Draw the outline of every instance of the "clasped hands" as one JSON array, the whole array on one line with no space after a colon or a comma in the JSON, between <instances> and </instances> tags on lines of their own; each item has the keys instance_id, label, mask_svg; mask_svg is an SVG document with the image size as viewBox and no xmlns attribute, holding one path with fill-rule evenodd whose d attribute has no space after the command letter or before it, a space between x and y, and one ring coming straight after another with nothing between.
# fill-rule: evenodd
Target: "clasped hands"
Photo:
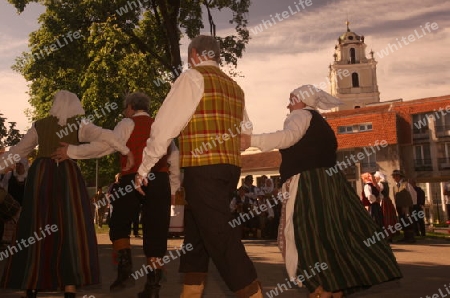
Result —
<instances>
[{"instance_id":1,"label":"clasped hands","mask_svg":"<svg viewBox=\"0 0 450 298\"><path fill-rule=\"evenodd\" d=\"M146 186L148 185L148 181L147 177L143 176L141 176L138 172L135 176L135 188L141 195L145 196L145 193L142 188L142 185Z\"/></svg>"},{"instance_id":2,"label":"clasped hands","mask_svg":"<svg viewBox=\"0 0 450 298\"><path fill-rule=\"evenodd\" d=\"M60 147L59 147L52 153L51 158L55 160L58 164L59 163L70 158L67 153L69 144L64 142L60 142ZM134 161L134 156L133 154L130 150L127 155L127 162L125 166L125 167L121 170L126 171L130 169L134 166L135 162Z\"/></svg>"},{"instance_id":3,"label":"clasped hands","mask_svg":"<svg viewBox=\"0 0 450 298\"><path fill-rule=\"evenodd\" d=\"M135 176L135 188L141 195L145 196L145 193L142 188L142 185L146 186L148 185L148 181L147 177L141 176L141 175L137 173ZM175 195L171 195L171 205L175 205L176 200L176 196Z\"/></svg>"}]
</instances>

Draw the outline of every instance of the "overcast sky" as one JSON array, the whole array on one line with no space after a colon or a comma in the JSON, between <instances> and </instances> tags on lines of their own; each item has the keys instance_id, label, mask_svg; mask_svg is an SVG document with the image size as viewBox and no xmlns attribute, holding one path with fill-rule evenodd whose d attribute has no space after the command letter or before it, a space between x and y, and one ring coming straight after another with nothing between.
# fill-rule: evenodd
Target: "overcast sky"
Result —
<instances>
[{"instance_id":1,"label":"overcast sky","mask_svg":"<svg viewBox=\"0 0 450 298\"><path fill-rule=\"evenodd\" d=\"M254 124L254 133L270 132L281 128L287 112L286 105L291 91L303 84L318 84L326 81L329 65L333 60L334 47L339 36L346 31L345 22L348 16L350 23L350 29L359 35L364 35L368 53L372 49L378 62L377 73L381 101L401 98L408 100L450 94L450 0L406 0L390 1L384 0L374 1L362 0L328 1L311 0L302 7L297 0L254 0L248 17L250 33L252 38L238 66L243 77L236 79L242 86L246 94L246 102L249 115ZM21 76L10 69L16 59L23 51L27 51L28 35L38 28L37 17L43 12L43 8L35 4L30 4L22 15L17 15L13 7L4 0L0 2L0 112L11 121L16 121L22 131L30 126L23 112L28 107L27 83ZM219 12L213 11L218 35L233 33L228 22L230 15L227 11ZM389 55L380 56L381 51L389 49L388 44L396 44L403 38L416 32L422 36L395 51L388 50ZM427 22L437 24L438 29L422 32ZM262 26L262 32L256 33L256 26ZM209 25L203 33L209 34ZM186 48L185 43L182 47L183 54ZM284 19L281 14L286 11ZM266 20L267 30L263 24ZM267 25L270 19L272 26Z\"/></svg>"}]
</instances>

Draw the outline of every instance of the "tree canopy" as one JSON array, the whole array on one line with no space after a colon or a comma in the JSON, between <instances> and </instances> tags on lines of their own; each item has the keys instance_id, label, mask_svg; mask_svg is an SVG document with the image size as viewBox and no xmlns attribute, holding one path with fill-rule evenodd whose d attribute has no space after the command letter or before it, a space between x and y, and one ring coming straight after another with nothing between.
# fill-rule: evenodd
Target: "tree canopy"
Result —
<instances>
[{"instance_id":1,"label":"tree canopy","mask_svg":"<svg viewBox=\"0 0 450 298\"><path fill-rule=\"evenodd\" d=\"M32 117L36 120L46 116L50 108L53 95L57 90L65 89L77 94L81 99L87 115L95 115L94 122L106 128L113 128L121 117L123 95L129 92L140 91L149 95L152 100L151 111L154 115L170 89L170 82L178 76L183 65L180 52L180 42L183 37L192 38L197 36L205 25L203 15L208 14L212 34L216 30L210 12L215 9L230 15L230 24L234 26L235 33L225 37L216 36L221 45L222 62L235 67L249 40L246 16L251 0L62 0L8 0L21 13L29 2L39 2L47 8L39 18L40 28L30 35L29 44L30 52L25 53L17 59L13 69L21 73L30 84L30 103L34 109ZM106 181L101 181L102 186L107 181L111 181L118 168L117 156L109 156L101 160L100 169L106 177ZM89 182L93 181L94 161L81 162L83 173ZM99 113L109 103L116 103L119 108L105 114Z\"/></svg>"},{"instance_id":2,"label":"tree canopy","mask_svg":"<svg viewBox=\"0 0 450 298\"><path fill-rule=\"evenodd\" d=\"M15 128L16 126L16 122L7 122L9 123L9 127L6 126L6 119L0 112L0 147L7 147L12 146L18 143L22 137L24 135L20 134L19 130Z\"/></svg>"}]
</instances>

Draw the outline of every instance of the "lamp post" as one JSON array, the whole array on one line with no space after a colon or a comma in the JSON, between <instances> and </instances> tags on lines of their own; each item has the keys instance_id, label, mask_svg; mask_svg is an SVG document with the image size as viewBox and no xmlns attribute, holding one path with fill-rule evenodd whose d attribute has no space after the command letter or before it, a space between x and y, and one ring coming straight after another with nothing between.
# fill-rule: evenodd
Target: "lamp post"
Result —
<instances>
[{"instance_id":1,"label":"lamp post","mask_svg":"<svg viewBox=\"0 0 450 298\"><path fill-rule=\"evenodd\" d=\"M440 223L440 219L439 204L439 200L437 198L437 192L435 192L435 198L437 206L437 217L436 224L439 224Z\"/></svg>"}]
</instances>

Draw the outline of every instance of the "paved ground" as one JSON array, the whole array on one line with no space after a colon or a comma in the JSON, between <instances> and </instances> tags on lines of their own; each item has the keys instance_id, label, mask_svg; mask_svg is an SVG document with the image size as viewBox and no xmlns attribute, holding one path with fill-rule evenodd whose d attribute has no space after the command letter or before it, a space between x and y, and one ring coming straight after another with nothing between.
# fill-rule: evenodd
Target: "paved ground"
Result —
<instances>
[{"instance_id":1,"label":"paved ground","mask_svg":"<svg viewBox=\"0 0 450 298\"><path fill-rule=\"evenodd\" d=\"M436 239L421 239L415 244L393 244L392 247L405 277L399 281L387 283L373 288L363 293L350 296L357 298L406 298L413 297L417 298L429 296L436 294L438 298L450 296L450 242ZM263 240L245 240L245 246L250 256L254 262L265 292L264 297L270 297L267 293L276 288L278 284L285 283L286 276L281 256L275 242ZM94 287L80 289L77 297L92 298L108 297L135 298L138 291L142 290L145 282L145 277L137 279L136 285L133 289L119 294L112 294L108 292L109 284L115 279L116 273L111 263L111 248L106 234L98 234L102 273L102 285ZM167 280L164 282L161 297L178 297L181 289L181 276L177 271L179 259L175 259L168 264ZM228 290L220 278L212 262L211 269L204 295L205 298L228 297L234 297L233 293ZM145 262L142 250L142 239L132 238L134 269L139 270ZM292 288L279 293L276 297L284 298L291 297L308 297L305 289ZM0 291L0 298L19 298L21 292L7 291ZM169 241L170 251L180 247L182 239L173 239ZM38 297L63 297L63 293L44 293ZM1 270L5 262L0 262Z\"/></svg>"}]
</instances>

